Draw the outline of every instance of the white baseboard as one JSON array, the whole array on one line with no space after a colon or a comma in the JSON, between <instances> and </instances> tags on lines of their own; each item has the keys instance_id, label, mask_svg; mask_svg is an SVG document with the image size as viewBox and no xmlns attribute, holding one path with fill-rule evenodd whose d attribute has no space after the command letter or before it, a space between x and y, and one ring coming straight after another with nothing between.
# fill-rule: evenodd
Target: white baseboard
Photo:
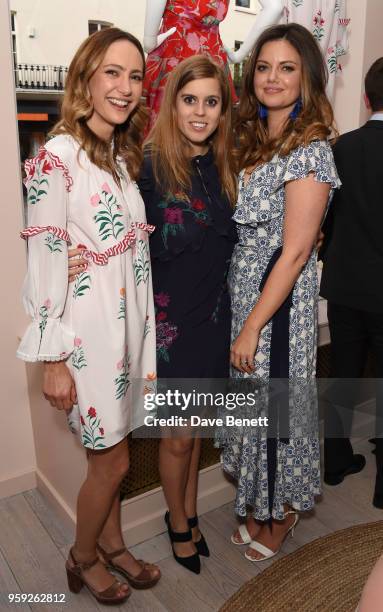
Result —
<instances>
[{"instance_id":1,"label":"white baseboard","mask_svg":"<svg viewBox=\"0 0 383 612\"><path fill-rule=\"evenodd\" d=\"M70 507L49 480L37 469L36 475L37 487L67 528L74 533L75 532L76 516Z\"/></svg>"},{"instance_id":2,"label":"white baseboard","mask_svg":"<svg viewBox=\"0 0 383 612\"><path fill-rule=\"evenodd\" d=\"M123 502L122 507L122 522L125 540L129 547L148 539L165 531L163 516L167 508L161 486L148 492ZM199 515L203 514L233 500L235 496L235 487L225 478L220 464L216 464L200 471L198 493L198 511Z\"/></svg>"},{"instance_id":3,"label":"white baseboard","mask_svg":"<svg viewBox=\"0 0 383 612\"><path fill-rule=\"evenodd\" d=\"M161 486L128 500L122 502L122 524L127 545L132 546L159 534L165 531L163 517L166 509L166 505ZM233 500L235 496L235 487L225 478L220 464L216 464L200 471L199 482L198 512L201 515L207 512ZM36 476L38 488L67 527L74 532L76 518L74 513L53 485L41 472L37 471Z\"/></svg>"},{"instance_id":4,"label":"white baseboard","mask_svg":"<svg viewBox=\"0 0 383 612\"><path fill-rule=\"evenodd\" d=\"M30 470L30 471L22 473L0 481L0 499L12 496L21 493L25 491L36 487L36 474L34 470Z\"/></svg>"}]
</instances>

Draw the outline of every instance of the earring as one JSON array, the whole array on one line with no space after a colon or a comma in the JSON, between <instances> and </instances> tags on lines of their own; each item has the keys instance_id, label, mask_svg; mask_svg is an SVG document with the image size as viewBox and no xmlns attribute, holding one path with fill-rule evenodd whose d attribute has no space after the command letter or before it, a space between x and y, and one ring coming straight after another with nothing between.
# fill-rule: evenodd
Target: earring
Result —
<instances>
[{"instance_id":1,"label":"earring","mask_svg":"<svg viewBox=\"0 0 383 612\"><path fill-rule=\"evenodd\" d=\"M293 120L296 120L301 111L303 107L302 99L303 98L299 97L296 102L294 107L290 114L290 118Z\"/></svg>"},{"instance_id":2,"label":"earring","mask_svg":"<svg viewBox=\"0 0 383 612\"><path fill-rule=\"evenodd\" d=\"M268 115L268 110L266 106L259 102L258 103L258 112L260 119L266 119Z\"/></svg>"}]
</instances>

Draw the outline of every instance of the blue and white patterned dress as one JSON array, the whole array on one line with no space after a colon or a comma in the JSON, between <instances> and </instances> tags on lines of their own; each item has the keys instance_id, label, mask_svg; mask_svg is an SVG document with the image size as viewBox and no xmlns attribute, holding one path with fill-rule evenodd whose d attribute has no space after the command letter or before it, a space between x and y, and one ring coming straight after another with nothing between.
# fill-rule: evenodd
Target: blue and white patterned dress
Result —
<instances>
[{"instance_id":1,"label":"blue and white patterned dress","mask_svg":"<svg viewBox=\"0 0 383 612\"><path fill-rule=\"evenodd\" d=\"M285 182L305 178L312 172L317 181L331 184L330 202L334 188L340 186L330 145L325 141L313 141L307 146L300 146L285 157L274 156L272 160L255 168L245 186L243 170L239 178L239 197L234 215L240 240L234 250L229 275L232 311L232 341L237 337L261 293L260 285L270 269L270 264L282 247L285 210ZM316 435L294 435L283 441L279 439L276 444L275 486L271 505L269 500L268 448L266 428L238 428L229 432L226 438L221 439L223 469L238 480L235 510L241 517L249 513L250 505L254 518L261 520L269 519L272 504L272 516L278 520L283 519L285 502L300 511L308 510L314 506L314 497L320 493L320 467L319 440ZM315 379L317 340L317 294L316 252L314 248L292 291L286 319L286 367L290 381L306 381ZM270 378L273 317L262 329L255 358L255 376L263 380ZM316 393L306 394L300 403L298 394L294 409L295 424L310 423L316 419ZM245 378L249 376L233 369L233 378Z\"/></svg>"}]
</instances>

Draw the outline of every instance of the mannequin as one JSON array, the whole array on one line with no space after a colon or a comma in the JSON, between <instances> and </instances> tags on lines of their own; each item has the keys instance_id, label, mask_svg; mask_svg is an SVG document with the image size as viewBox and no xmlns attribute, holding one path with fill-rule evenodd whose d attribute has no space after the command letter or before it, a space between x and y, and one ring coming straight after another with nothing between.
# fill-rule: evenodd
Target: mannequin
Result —
<instances>
[{"instance_id":1,"label":"mannequin","mask_svg":"<svg viewBox=\"0 0 383 612\"><path fill-rule=\"evenodd\" d=\"M147 98L147 103L151 111L150 128L153 124L160 106L167 75L185 57L205 52L223 67L231 83L233 102L237 102L228 62L228 55L231 62L237 63L243 61L252 48L261 31L266 27L278 21L282 14L284 0L259 0L262 9L241 48L234 52L224 47L219 35L219 24L226 16L230 0L168 0L147 0L144 37L144 49L148 52L146 77L144 87Z\"/></svg>"},{"instance_id":2,"label":"mannequin","mask_svg":"<svg viewBox=\"0 0 383 612\"><path fill-rule=\"evenodd\" d=\"M233 63L240 63L245 60L248 55L251 51L256 41L262 30L271 25L278 22L282 16L284 5L284 0L258 0L261 10L256 19L245 40L237 51L233 51L225 47L226 52L230 61Z\"/></svg>"}]
</instances>

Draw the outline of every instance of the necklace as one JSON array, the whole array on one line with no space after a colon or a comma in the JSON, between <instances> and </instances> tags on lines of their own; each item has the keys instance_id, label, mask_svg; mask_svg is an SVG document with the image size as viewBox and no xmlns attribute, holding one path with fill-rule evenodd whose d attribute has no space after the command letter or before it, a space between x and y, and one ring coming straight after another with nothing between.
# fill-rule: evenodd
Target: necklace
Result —
<instances>
[{"instance_id":1,"label":"necklace","mask_svg":"<svg viewBox=\"0 0 383 612\"><path fill-rule=\"evenodd\" d=\"M199 176L200 180L206 195L210 204L211 205L212 205L212 201L209 193L204 181L199 165L199 159L197 159L195 160L196 164L197 172Z\"/></svg>"}]
</instances>

